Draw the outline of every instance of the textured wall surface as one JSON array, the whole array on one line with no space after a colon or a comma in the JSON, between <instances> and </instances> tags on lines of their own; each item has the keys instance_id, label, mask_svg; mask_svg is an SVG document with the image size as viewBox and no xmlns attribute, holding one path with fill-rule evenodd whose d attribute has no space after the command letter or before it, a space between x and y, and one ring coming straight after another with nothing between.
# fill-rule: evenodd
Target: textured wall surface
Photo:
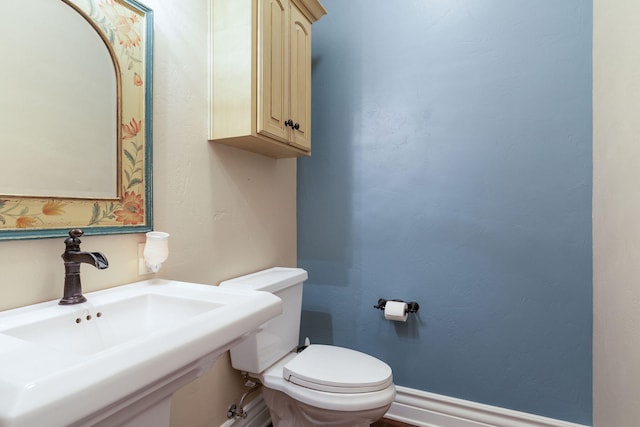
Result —
<instances>
[{"instance_id":1,"label":"textured wall surface","mask_svg":"<svg viewBox=\"0 0 640 427\"><path fill-rule=\"evenodd\" d=\"M349 1L325 0L329 14L314 26L313 131L313 157L298 162L298 264L310 272L305 291L302 334L317 342L333 343L371 353L392 365L396 384L584 424L591 424L592 302L591 197L592 183L591 93L592 3L584 0L550 1ZM420 313L405 324L383 321L381 312L372 308L379 298L417 300L421 305Z\"/></svg>"},{"instance_id":2,"label":"textured wall surface","mask_svg":"<svg viewBox=\"0 0 640 427\"><path fill-rule=\"evenodd\" d=\"M637 283L640 272L640 201L638 187L640 180L640 147L638 143L640 100L640 51L637 47L640 31L637 22L640 12L640 3L632 0L595 0L594 5L594 55L593 59L594 153L593 231L594 271L594 426L599 427L639 425L640 415L638 400L640 393L640 288Z\"/></svg>"},{"instance_id":3,"label":"textured wall surface","mask_svg":"<svg viewBox=\"0 0 640 427\"><path fill-rule=\"evenodd\" d=\"M171 233L169 258L158 275L164 278L214 284L226 279L276 265L294 266L296 262L296 160L276 160L208 142L208 73L209 55L208 16L209 0L171 2L156 0L143 0L154 12L154 104L153 131L155 228ZM0 242L0 310L57 298L62 294L64 269L60 255L64 249L63 239ZM240 374L232 370L225 354L203 377L176 393L172 406L172 425L179 427L219 426L226 421L226 409L233 401L238 402L245 389ZM110 261L109 269L100 271L82 267L83 287L87 292L147 278L137 275L137 244L144 241L144 234L83 237L83 249L103 251Z\"/></svg>"}]
</instances>

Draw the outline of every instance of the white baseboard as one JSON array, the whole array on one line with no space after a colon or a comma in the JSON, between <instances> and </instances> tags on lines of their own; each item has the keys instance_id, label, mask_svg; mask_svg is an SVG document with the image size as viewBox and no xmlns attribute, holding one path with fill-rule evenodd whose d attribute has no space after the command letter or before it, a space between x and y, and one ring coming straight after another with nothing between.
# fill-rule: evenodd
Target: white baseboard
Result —
<instances>
[{"instance_id":1,"label":"white baseboard","mask_svg":"<svg viewBox=\"0 0 640 427\"><path fill-rule=\"evenodd\" d=\"M394 420L422 427L588 427L582 425L526 413L459 399L400 386L396 386L397 393L396 398L385 417Z\"/></svg>"},{"instance_id":2,"label":"white baseboard","mask_svg":"<svg viewBox=\"0 0 640 427\"><path fill-rule=\"evenodd\" d=\"M247 415L247 418L234 418L230 419L221 425L221 427L267 427L271 422L269 411L260 393L250 402L246 405L244 409Z\"/></svg>"},{"instance_id":3,"label":"white baseboard","mask_svg":"<svg viewBox=\"0 0 640 427\"><path fill-rule=\"evenodd\" d=\"M508 409L478 403L400 386L396 386L397 393L395 399L385 417L394 420L421 427L589 427L586 426ZM248 414L247 418L232 419L224 423L221 427L265 427L269 425L270 419L268 410L260 394L244 408Z\"/></svg>"}]
</instances>

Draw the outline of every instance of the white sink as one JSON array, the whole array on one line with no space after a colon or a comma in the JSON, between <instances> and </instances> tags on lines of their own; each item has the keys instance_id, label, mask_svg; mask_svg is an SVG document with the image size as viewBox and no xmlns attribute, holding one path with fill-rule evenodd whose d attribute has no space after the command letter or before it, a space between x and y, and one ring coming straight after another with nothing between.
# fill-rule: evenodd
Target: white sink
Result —
<instances>
[{"instance_id":1,"label":"white sink","mask_svg":"<svg viewBox=\"0 0 640 427\"><path fill-rule=\"evenodd\" d=\"M172 393L204 372L219 356L267 321L281 313L281 300L269 293L171 281L151 280L86 294L88 302L69 306L58 305L57 300L6 311L0 313L0 427L65 426L168 425L169 400Z\"/></svg>"}]
</instances>

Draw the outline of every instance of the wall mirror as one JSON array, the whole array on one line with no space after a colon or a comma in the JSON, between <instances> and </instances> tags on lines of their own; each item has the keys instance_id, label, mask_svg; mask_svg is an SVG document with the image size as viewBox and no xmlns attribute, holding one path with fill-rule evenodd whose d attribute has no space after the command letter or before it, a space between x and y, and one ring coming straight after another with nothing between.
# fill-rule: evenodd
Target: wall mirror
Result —
<instances>
[{"instance_id":1,"label":"wall mirror","mask_svg":"<svg viewBox=\"0 0 640 427\"><path fill-rule=\"evenodd\" d=\"M13 239L64 236L70 228L81 227L87 234L148 232L152 227L152 177L151 173L152 129L152 10L133 0L3 0L0 18L0 52L3 62L0 72L0 211L0 239Z\"/></svg>"}]
</instances>

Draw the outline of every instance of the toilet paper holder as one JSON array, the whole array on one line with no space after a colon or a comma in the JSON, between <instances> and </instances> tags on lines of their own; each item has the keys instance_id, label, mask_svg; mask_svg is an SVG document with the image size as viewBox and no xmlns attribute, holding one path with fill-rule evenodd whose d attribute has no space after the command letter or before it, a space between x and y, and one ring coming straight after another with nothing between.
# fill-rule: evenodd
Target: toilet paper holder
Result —
<instances>
[{"instance_id":1,"label":"toilet paper holder","mask_svg":"<svg viewBox=\"0 0 640 427\"><path fill-rule=\"evenodd\" d=\"M416 313L419 309L419 305L416 301L412 301L410 302L406 302L407 306L406 312L409 313ZM388 300L382 298L379 298L377 304L378 305L374 305L373 308L384 310L387 302ZM394 300L389 300L390 301L401 302L405 303L405 301L398 299L392 299Z\"/></svg>"}]
</instances>

